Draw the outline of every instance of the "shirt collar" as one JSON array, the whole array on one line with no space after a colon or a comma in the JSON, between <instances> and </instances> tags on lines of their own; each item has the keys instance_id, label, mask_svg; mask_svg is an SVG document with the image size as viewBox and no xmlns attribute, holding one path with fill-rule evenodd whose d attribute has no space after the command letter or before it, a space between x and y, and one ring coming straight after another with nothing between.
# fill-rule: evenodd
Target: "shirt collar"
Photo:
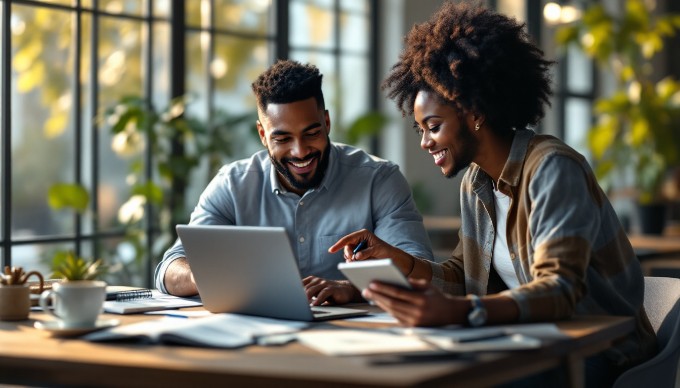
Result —
<instances>
[{"instance_id":1,"label":"shirt collar","mask_svg":"<svg viewBox=\"0 0 680 388\"><path fill-rule=\"evenodd\" d=\"M517 130L515 133L508 158L501 173L499 180L499 186L506 184L512 187L517 186L519 183L521 178L522 170L529 144L535 133L532 129L526 129L524 130Z\"/></svg>"}]
</instances>

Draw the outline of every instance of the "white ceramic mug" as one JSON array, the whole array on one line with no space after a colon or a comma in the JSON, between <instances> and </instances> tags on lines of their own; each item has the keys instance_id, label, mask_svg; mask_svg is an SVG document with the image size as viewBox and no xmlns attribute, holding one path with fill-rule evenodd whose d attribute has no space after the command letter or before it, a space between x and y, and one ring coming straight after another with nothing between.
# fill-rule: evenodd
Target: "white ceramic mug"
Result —
<instances>
[{"instance_id":1,"label":"white ceramic mug","mask_svg":"<svg viewBox=\"0 0 680 388\"><path fill-rule=\"evenodd\" d=\"M103 309L103 303L106 297L106 283L102 281L67 281L60 283L55 283L51 290L45 291L41 294L40 301L40 305L43 310L57 317L60 321L60 325L67 328L84 327L91 327L95 325L97 318ZM53 308L48 307L51 300Z\"/></svg>"}]
</instances>

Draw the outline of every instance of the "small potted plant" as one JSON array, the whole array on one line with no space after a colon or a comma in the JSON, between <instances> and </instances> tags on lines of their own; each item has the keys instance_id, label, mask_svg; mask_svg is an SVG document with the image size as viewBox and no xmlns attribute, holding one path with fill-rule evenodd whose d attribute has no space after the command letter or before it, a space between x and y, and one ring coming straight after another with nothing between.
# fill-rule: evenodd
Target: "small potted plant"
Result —
<instances>
[{"instance_id":1,"label":"small potted plant","mask_svg":"<svg viewBox=\"0 0 680 388\"><path fill-rule=\"evenodd\" d=\"M99 280L107 270L101 259L93 260L86 260L69 251L57 253L53 261L53 278L62 278L61 282L54 284L51 290L43 292L40 298L40 306L48 313L57 318L59 327L82 328L89 328L94 326L99 315L102 311L102 307L106 296L106 282ZM50 310L49 305L53 306Z\"/></svg>"},{"instance_id":2,"label":"small potted plant","mask_svg":"<svg viewBox=\"0 0 680 388\"><path fill-rule=\"evenodd\" d=\"M0 320L24 320L28 318L30 310L30 288L27 282L28 278L32 276L38 277L39 283L39 289L41 293L44 286L44 277L37 271L24 272L23 267L13 267L5 266L4 273L0 274Z\"/></svg>"},{"instance_id":3,"label":"small potted plant","mask_svg":"<svg viewBox=\"0 0 680 388\"><path fill-rule=\"evenodd\" d=\"M69 282L76 281L93 281L101 278L106 272L106 268L103 264L102 259L92 260L86 260L69 251L58 254L55 256L52 267L53 273L51 278L59 278Z\"/></svg>"}]
</instances>

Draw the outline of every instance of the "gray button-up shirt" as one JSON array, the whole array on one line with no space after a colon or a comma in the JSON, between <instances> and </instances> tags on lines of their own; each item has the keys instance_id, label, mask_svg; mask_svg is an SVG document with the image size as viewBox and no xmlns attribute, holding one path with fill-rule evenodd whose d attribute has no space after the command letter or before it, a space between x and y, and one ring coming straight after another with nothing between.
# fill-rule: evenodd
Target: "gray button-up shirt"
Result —
<instances>
[{"instance_id":1,"label":"gray button-up shirt","mask_svg":"<svg viewBox=\"0 0 680 388\"><path fill-rule=\"evenodd\" d=\"M301 197L285 189L280 183L266 150L258 152L248 159L237 161L223 167L202 194L191 216L190 224L222 225L285 226L296 256L301 276L313 275L328 279L344 279L336 264L344 261L342 251L332 254L327 251L330 246L347 234L364 228L374 232L381 239L417 257L432 260L430 242L412 197L409 185L395 164L375 157L355 147L332 143L327 172L319 187L308 191ZM156 269L155 280L157 289L167 293L163 281L167 267L173 261L186 255L179 239L166 253Z\"/></svg>"}]
</instances>

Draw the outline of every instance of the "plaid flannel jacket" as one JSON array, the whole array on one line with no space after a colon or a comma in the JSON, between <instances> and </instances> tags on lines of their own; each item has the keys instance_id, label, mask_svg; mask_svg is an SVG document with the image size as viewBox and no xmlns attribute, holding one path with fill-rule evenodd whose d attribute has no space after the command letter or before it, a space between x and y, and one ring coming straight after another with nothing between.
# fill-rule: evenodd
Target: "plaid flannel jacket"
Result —
<instances>
[{"instance_id":1,"label":"plaid flannel jacket","mask_svg":"<svg viewBox=\"0 0 680 388\"><path fill-rule=\"evenodd\" d=\"M634 365L651 357L656 351L656 339L643 307L644 280L640 265L613 208L598 184L585 158L553 136L535 134L531 129L516 131L510 153L498 183L498 189L511 198L507 220L507 238L510 255L521 287L508 290L493 268L492 259L496 218L492 179L474 163L466 172L461 185L461 211L462 225L459 232L460 242L448 260L440 264L433 264L433 284L447 292L459 295L472 294L483 295L500 292L516 300L522 322L560 320L579 314L595 315L599 314L632 316L636 319L636 330L606 352L614 364L624 367Z\"/></svg>"}]
</instances>

